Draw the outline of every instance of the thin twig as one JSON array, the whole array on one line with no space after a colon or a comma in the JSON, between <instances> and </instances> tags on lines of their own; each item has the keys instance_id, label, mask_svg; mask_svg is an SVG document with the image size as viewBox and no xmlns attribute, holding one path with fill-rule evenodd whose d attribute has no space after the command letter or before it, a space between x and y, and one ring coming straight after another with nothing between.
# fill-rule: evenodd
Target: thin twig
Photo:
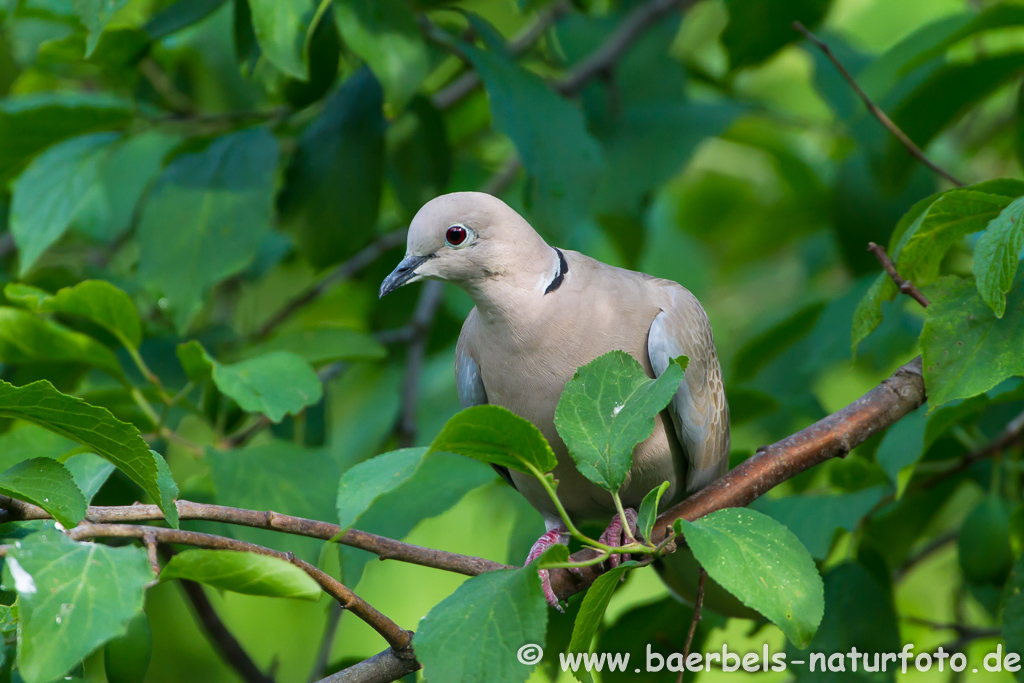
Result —
<instances>
[{"instance_id":1,"label":"thin twig","mask_svg":"<svg viewBox=\"0 0 1024 683\"><path fill-rule=\"evenodd\" d=\"M901 277L898 272L895 265L890 258L883 247L873 242L869 242L868 251L872 252L901 292L911 297L919 303L922 307L926 307L930 305L930 300L911 282Z\"/></svg>"},{"instance_id":2,"label":"thin twig","mask_svg":"<svg viewBox=\"0 0 1024 683\"><path fill-rule=\"evenodd\" d=\"M155 533L146 532L143 536L143 541L147 551L147 557L151 568L155 575L159 576L161 569L158 556L158 547L157 538Z\"/></svg>"},{"instance_id":3,"label":"thin twig","mask_svg":"<svg viewBox=\"0 0 1024 683\"><path fill-rule=\"evenodd\" d=\"M77 541L95 538L134 538L143 540L152 534L159 543L173 543L205 548L248 552L273 557L287 561L303 570L343 606L376 630L398 654L410 653L412 633L403 629L337 580L309 563L295 557L293 553L285 553L254 544L211 534L157 527L147 527L128 524L96 524L85 522L67 532L68 537Z\"/></svg>"},{"instance_id":4,"label":"thin twig","mask_svg":"<svg viewBox=\"0 0 1024 683\"><path fill-rule=\"evenodd\" d=\"M252 337L257 340L266 338L283 322L298 310L319 297L335 283L350 278L371 264L384 253L405 244L406 238L406 230L400 229L385 234L333 269L326 275L295 297L290 300L261 326Z\"/></svg>"},{"instance_id":5,"label":"thin twig","mask_svg":"<svg viewBox=\"0 0 1024 683\"><path fill-rule=\"evenodd\" d=\"M549 28L563 16L571 11L573 3L569 0L556 0L538 13L536 20L519 34L511 39L506 47L506 52L512 56L519 56L533 46ZM432 97L433 106L440 110L445 110L456 104L481 85L481 79L475 71L467 70Z\"/></svg>"},{"instance_id":6,"label":"thin twig","mask_svg":"<svg viewBox=\"0 0 1024 683\"><path fill-rule=\"evenodd\" d=\"M149 82L155 92L159 94L177 115L189 117L195 115L196 109L190 98L179 90L172 80L155 60L150 57L146 57L138 62L138 70Z\"/></svg>"},{"instance_id":7,"label":"thin twig","mask_svg":"<svg viewBox=\"0 0 1024 683\"><path fill-rule=\"evenodd\" d=\"M699 577L697 592L692 617L684 647L683 654L683 661L685 662L690 653L693 640L698 622L702 619L701 615L704 598L705 585L707 576L706 570L701 566ZM678 678L678 683L682 683L685 671L685 669L682 669Z\"/></svg>"},{"instance_id":8,"label":"thin twig","mask_svg":"<svg viewBox=\"0 0 1024 683\"><path fill-rule=\"evenodd\" d=\"M507 565L477 557L442 551L406 543L356 529L343 530L335 524L286 515L270 511L259 511L179 500L175 502L180 519L211 521L265 529L341 543L375 554L382 560L396 560L470 576L499 569L510 569ZM165 520L159 506L137 504L125 506L89 506L86 519L94 524L117 523L131 523ZM0 522L53 519L46 511L32 504L0 495Z\"/></svg>"},{"instance_id":9,"label":"thin twig","mask_svg":"<svg viewBox=\"0 0 1024 683\"><path fill-rule=\"evenodd\" d=\"M328 615L315 661L310 673L309 682L313 683L324 676L330 654L343 612L339 603L333 601L329 608Z\"/></svg>"},{"instance_id":10,"label":"thin twig","mask_svg":"<svg viewBox=\"0 0 1024 683\"><path fill-rule=\"evenodd\" d=\"M999 435L986 445L963 456L956 465L909 486L906 492L913 492L928 489L953 476L968 469L979 461L1000 453L1024 440L1024 411L1015 417L1007 424Z\"/></svg>"},{"instance_id":11,"label":"thin twig","mask_svg":"<svg viewBox=\"0 0 1024 683\"><path fill-rule=\"evenodd\" d=\"M895 571L893 581L897 583L905 577L919 564L947 546L948 545L957 541L959 537L959 531L952 531L935 538L923 547L914 555L906 559L902 565Z\"/></svg>"},{"instance_id":12,"label":"thin twig","mask_svg":"<svg viewBox=\"0 0 1024 683\"><path fill-rule=\"evenodd\" d=\"M824 53L863 102L868 111L907 149L910 154L924 164L934 172L958 187L962 187L964 183L929 159L923 151L875 104L833 53L828 45L816 36L799 21L795 21L791 26Z\"/></svg>"},{"instance_id":13,"label":"thin twig","mask_svg":"<svg viewBox=\"0 0 1024 683\"><path fill-rule=\"evenodd\" d=\"M554 86L560 93L567 96L575 95L594 78L609 73L628 50L649 28L675 10L685 9L694 4L697 0L652 0L641 5L627 15L612 34L600 47L583 59L576 63L566 76Z\"/></svg>"},{"instance_id":14,"label":"thin twig","mask_svg":"<svg viewBox=\"0 0 1024 683\"><path fill-rule=\"evenodd\" d=\"M914 616L903 616L903 620L916 625L925 627L934 630L951 630L957 633L961 638L965 637L971 639L991 637L996 637L1001 635L1001 629L993 627L984 627L958 623L942 623L927 619Z\"/></svg>"},{"instance_id":15,"label":"thin twig","mask_svg":"<svg viewBox=\"0 0 1024 683\"><path fill-rule=\"evenodd\" d=\"M221 619L209 598L200 584L189 580L180 580L180 586L196 617L214 647L226 663L233 668L246 683L273 683L274 678L264 673L252 659ZM172 548L164 544L162 551L168 560L175 554Z\"/></svg>"}]
</instances>

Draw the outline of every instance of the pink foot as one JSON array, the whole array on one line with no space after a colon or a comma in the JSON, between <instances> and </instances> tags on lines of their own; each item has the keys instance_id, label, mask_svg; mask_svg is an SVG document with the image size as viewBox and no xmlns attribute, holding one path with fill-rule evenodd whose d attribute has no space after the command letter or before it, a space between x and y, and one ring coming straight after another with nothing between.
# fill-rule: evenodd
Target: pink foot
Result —
<instances>
[{"instance_id":1,"label":"pink foot","mask_svg":"<svg viewBox=\"0 0 1024 683\"><path fill-rule=\"evenodd\" d=\"M525 561L524 566L529 564L538 558L549 548L557 544L567 545L569 538L566 527L558 524L548 529L533 545ZM563 611L551 586L548 570L537 570L540 576L543 590L548 604L557 609Z\"/></svg>"},{"instance_id":2,"label":"pink foot","mask_svg":"<svg viewBox=\"0 0 1024 683\"><path fill-rule=\"evenodd\" d=\"M599 538L600 543L614 547L620 547L628 544L629 542L622 525L620 515L615 515L606 529ZM631 533L635 536L637 532L637 511L632 508L626 508L624 511ZM631 559L631 555L612 554L609 558L610 567L614 568Z\"/></svg>"}]
</instances>

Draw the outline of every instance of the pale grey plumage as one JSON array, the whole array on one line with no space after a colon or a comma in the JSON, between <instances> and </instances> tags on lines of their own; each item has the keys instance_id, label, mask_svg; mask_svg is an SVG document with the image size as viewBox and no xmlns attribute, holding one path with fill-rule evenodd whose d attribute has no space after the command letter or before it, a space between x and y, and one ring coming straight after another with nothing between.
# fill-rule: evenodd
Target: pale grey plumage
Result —
<instances>
[{"instance_id":1,"label":"pale grey plumage","mask_svg":"<svg viewBox=\"0 0 1024 683\"><path fill-rule=\"evenodd\" d=\"M477 304L465 322L456 349L456 372L460 403L465 407L487 403L501 405L534 422L551 443L558 457L559 495L570 514L580 518L606 517L614 508L610 495L578 474L554 426L554 409L565 385L579 367L608 351L622 349L634 356L652 377L663 373L671 358L684 354L690 359L683 381L667 409L657 419L653 434L635 448L633 468L621 492L624 505L637 507L645 494L666 479L671 485L665 500L677 499L706 485L727 470L729 443L728 408L709 321L701 305L689 291L673 282L610 266L573 251L560 252L547 245L520 215L496 198L480 193L458 193L439 197L423 207L411 224L406 258L382 287L382 295L402 284L426 277L451 281L467 291ZM509 480L552 523L558 516L545 491L532 477L512 472ZM465 226L471 237L457 248L445 243L446 230L453 225ZM563 254L566 270L559 263Z\"/></svg>"}]
</instances>

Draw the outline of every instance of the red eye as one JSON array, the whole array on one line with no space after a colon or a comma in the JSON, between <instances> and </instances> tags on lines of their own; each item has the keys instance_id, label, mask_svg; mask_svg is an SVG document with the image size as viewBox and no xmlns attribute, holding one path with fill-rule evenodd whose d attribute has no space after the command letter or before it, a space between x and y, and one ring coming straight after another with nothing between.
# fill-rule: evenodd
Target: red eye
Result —
<instances>
[{"instance_id":1,"label":"red eye","mask_svg":"<svg viewBox=\"0 0 1024 683\"><path fill-rule=\"evenodd\" d=\"M446 234L446 240L449 245L454 246L458 246L465 242L468 235L467 229L465 227L458 225L448 227Z\"/></svg>"}]
</instances>

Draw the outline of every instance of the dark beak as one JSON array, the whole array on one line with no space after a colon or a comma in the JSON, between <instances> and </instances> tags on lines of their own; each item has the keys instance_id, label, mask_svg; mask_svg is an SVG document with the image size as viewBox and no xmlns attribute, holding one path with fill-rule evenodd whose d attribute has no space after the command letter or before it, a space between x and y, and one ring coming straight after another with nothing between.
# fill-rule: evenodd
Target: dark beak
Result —
<instances>
[{"instance_id":1,"label":"dark beak","mask_svg":"<svg viewBox=\"0 0 1024 683\"><path fill-rule=\"evenodd\" d=\"M380 288L379 297L381 298L407 283L417 275L416 268L429 259L430 255L422 256L409 255L405 257L396 268L383 282Z\"/></svg>"}]
</instances>

